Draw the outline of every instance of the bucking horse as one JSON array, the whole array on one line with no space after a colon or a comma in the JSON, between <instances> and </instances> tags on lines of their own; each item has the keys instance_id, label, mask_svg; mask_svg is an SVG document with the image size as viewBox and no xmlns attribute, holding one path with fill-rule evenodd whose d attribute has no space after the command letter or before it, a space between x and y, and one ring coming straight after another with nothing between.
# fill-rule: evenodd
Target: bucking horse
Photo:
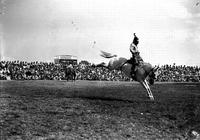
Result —
<instances>
[{"instance_id":1,"label":"bucking horse","mask_svg":"<svg viewBox=\"0 0 200 140\"><path fill-rule=\"evenodd\" d=\"M142 60L136 68L135 72L135 76L133 80L138 81L146 90L148 94L148 97L152 100L154 100L154 98L151 90L149 86L150 83L152 85L153 85L156 78L156 76L155 72L157 71L158 67L151 67L153 66L149 63L147 63ZM117 55L113 55L110 53L106 53L108 52L101 51L101 55L102 57L110 59L110 60L108 64L104 63L104 62L95 66L100 67L104 67L110 70L118 70L122 71L126 75L131 78L132 78L131 74L131 70L132 64L125 58L121 57L117 57ZM149 84L148 85L147 78L147 76L149 80Z\"/></svg>"}]
</instances>

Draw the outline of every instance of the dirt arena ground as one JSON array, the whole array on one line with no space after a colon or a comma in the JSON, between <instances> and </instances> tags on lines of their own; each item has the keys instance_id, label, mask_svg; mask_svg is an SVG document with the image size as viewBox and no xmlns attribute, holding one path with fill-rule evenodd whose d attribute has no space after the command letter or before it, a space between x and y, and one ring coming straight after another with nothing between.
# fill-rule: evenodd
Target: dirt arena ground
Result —
<instances>
[{"instance_id":1,"label":"dirt arena ground","mask_svg":"<svg viewBox=\"0 0 200 140\"><path fill-rule=\"evenodd\" d=\"M196 139L200 138L200 83L157 83L151 87L156 101L150 101L147 97L146 92L140 84L135 82L112 82L90 81L78 81L74 82L58 81L0 81L0 139L22 139L26 140L31 139L49 140L58 139L118 139L122 140L131 139Z\"/></svg>"}]
</instances>

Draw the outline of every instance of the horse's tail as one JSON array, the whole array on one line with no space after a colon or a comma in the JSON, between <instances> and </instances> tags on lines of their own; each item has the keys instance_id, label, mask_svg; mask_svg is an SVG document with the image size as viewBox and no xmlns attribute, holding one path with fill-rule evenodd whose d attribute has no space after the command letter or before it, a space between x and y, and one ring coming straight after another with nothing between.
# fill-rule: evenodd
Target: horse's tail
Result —
<instances>
[{"instance_id":1,"label":"horse's tail","mask_svg":"<svg viewBox=\"0 0 200 140\"><path fill-rule=\"evenodd\" d=\"M101 50L101 52L100 56L101 56L105 58L110 58L117 57L117 55L114 55L112 54Z\"/></svg>"}]
</instances>

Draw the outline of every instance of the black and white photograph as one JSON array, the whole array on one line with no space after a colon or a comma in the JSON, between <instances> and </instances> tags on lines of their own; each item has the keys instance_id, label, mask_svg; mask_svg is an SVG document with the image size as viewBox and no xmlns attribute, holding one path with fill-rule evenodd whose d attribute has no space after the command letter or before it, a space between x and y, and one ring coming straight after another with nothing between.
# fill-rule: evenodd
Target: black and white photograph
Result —
<instances>
[{"instance_id":1,"label":"black and white photograph","mask_svg":"<svg viewBox=\"0 0 200 140\"><path fill-rule=\"evenodd\" d=\"M162 140L200 140L200 0L82 0L0 0L0 140L109 140Z\"/></svg>"}]
</instances>

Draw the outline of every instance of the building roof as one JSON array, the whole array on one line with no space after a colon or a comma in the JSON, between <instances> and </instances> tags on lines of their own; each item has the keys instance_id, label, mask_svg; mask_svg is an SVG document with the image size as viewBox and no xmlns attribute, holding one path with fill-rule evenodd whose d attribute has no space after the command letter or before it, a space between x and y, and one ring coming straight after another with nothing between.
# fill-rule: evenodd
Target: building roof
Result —
<instances>
[{"instance_id":1,"label":"building roof","mask_svg":"<svg viewBox=\"0 0 200 140\"><path fill-rule=\"evenodd\" d=\"M54 59L72 59L75 60L73 59L77 60L77 56L69 55L56 55L55 57L54 55Z\"/></svg>"}]
</instances>

